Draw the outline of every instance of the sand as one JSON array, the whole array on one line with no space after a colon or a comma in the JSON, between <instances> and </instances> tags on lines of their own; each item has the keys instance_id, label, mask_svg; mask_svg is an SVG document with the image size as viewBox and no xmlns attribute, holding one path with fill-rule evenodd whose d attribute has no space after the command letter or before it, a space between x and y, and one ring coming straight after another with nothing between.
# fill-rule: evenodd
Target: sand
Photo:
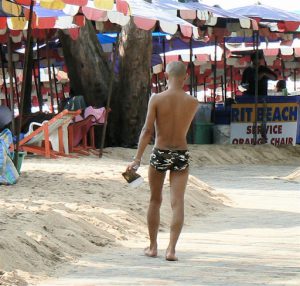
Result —
<instances>
[{"instance_id":1,"label":"sand","mask_svg":"<svg viewBox=\"0 0 300 286\"><path fill-rule=\"evenodd\" d=\"M119 148L107 148L104 157L100 159L94 156L49 160L35 156L28 156L24 162L19 183L13 186L0 186L0 285L31 285L38 281L51 277L60 268L64 265L76 262L82 255L105 252L127 241L147 240L146 215L149 192L147 184L147 160L151 148L149 146L144 157L143 164L139 171L146 181L139 187L135 189L128 186L121 175L130 159L134 154L134 150ZM250 165L257 164L292 164L296 166L300 161L300 147L288 147L276 148L272 146L213 146L199 145L190 147L193 157L191 169L238 164ZM201 180L201 174L193 172L189 179L188 188L186 199L186 224L197 218L208 217L225 209L234 207L235 202L225 194L216 190ZM166 231L170 218L170 207L168 201L168 194L166 190L162 210L161 231ZM294 180L297 176L291 174ZM166 180L166 189L169 184Z\"/></svg>"}]
</instances>

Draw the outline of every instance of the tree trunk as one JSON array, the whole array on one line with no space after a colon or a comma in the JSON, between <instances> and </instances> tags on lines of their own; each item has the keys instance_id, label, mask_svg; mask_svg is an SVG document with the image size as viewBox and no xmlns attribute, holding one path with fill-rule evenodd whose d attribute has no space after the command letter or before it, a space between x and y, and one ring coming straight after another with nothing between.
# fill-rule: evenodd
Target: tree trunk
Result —
<instances>
[{"instance_id":1,"label":"tree trunk","mask_svg":"<svg viewBox=\"0 0 300 286\"><path fill-rule=\"evenodd\" d=\"M119 46L119 94L112 100L112 110L117 109L119 118L112 118L112 122L116 124L113 120L118 120L119 124L119 128L114 132L117 133L114 137L119 137L119 143L118 145L126 147L135 147L137 144L139 135L145 120L150 90L150 75L152 48L152 38L151 31L146 31L136 28L136 27L132 20L121 30Z\"/></svg>"},{"instance_id":2,"label":"tree trunk","mask_svg":"<svg viewBox=\"0 0 300 286\"><path fill-rule=\"evenodd\" d=\"M80 34L77 40L73 40L63 32L59 30L59 37L62 44L65 61L68 68L68 75L70 79L70 84L76 95L83 95L87 104L99 107L105 105L107 98L108 87L110 78L110 66L96 35L93 25L90 21L86 20L86 25L80 29Z\"/></svg>"},{"instance_id":3,"label":"tree trunk","mask_svg":"<svg viewBox=\"0 0 300 286\"><path fill-rule=\"evenodd\" d=\"M123 28L119 40L119 53L118 57L119 67L119 73L114 81L111 99L111 111L109 115L108 126L108 145L113 146L120 146L133 147L137 144L139 135L145 119L150 89L150 74L152 47L152 36L150 31L144 31L136 28L135 24L132 21ZM79 38L74 41L67 35L60 31L60 40L62 45L71 85L76 94L82 94L88 105L101 106L105 106L108 94L109 81L111 80L111 65L107 59L98 40L93 26L91 22L87 21L85 27L81 28Z\"/></svg>"}]
</instances>

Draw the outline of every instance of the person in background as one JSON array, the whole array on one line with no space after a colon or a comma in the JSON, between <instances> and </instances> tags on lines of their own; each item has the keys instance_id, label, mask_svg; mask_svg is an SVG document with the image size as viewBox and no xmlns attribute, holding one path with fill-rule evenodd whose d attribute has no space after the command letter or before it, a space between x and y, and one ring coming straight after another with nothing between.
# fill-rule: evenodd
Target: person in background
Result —
<instances>
[{"instance_id":1,"label":"person in background","mask_svg":"<svg viewBox=\"0 0 300 286\"><path fill-rule=\"evenodd\" d=\"M258 96L267 96L268 94L268 80L277 80L277 74L267 67L262 53L258 53ZM251 60L252 64L244 70L242 77L241 85L243 88L243 94L249 96L254 96L255 94L255 85L256 63L256 53L251 54Z\"/></svg>"},{"instance_id":2,"label":"person in background","mask_svg":"<svg viewBox=\"0 0 300 286\"><path fill-rule=\"evenodd\" d=\"M284 80L278 80L278 82L276 84L276 92L281 92L283 96L284 95L288 95L287 89L286 86L286 81Z\"/></svg>"}]
</instances>

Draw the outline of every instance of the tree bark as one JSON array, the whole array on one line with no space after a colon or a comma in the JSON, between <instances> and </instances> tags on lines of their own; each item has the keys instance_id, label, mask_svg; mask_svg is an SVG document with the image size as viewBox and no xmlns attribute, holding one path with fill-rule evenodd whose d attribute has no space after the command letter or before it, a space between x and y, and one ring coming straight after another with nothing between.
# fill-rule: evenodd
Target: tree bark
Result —
<instances>
[{"instance_id":1,"label":"tree bark","mask_svg":"<svg viewBox=\"0 0 300 286\"><path fill-rule=\"evenodd\" d=\"M116 146L133 147L137 145L139 135L145 119L150 89L150 74L152 47L152 37L151 32L138 29L131 20L129 24L123 27L119 38L118 55L119 72L114 81L111 99L111 111L109 115L107 141L107 145ZM79 38L74 41L67 35L62 32L59 34L62 45L71 85L76 94L84 95L87 105L100 106L105 106L108 94L108 88L111 77L111 65L106 57L98 40L93 26L91 22L87 21L85 27L81 28Z\"/></svg>"},{"instance_id":2,"label":"tree bark","mask_svg":"<svg viewBox=\"0 0 300 286\"><path fill-rule=\"evenodd\" d=\"M150 75L152 48L152 36L151 31L145 31L137 28L132 20L127 25L122 28L119 44L119 94L115 97L114 102L113 111L116 105L116 99L119 104L118 115L119 113L119 127L118 129L119 145L126 147L134 147L137 145L139 135L145 120L150 91Z\"/></svg>"},{"instance_id":3,"label":"tree bark","mask_svg":"<svg viewBox=\"0 0 300 286\"><path fill-rule=\"evenodd\" d=\"M68 68L68 75L70 79L70 83L71 87L74 91L75 95L83 95L87 104L90 105L99 107L105 105L107 99L107 95L110 76L110 66L97 37L93 26L90 21L86 20L86 25L80 29L80 34L77 40L73 40L63 32L59 30L59 37L62 44L65 61Z\"/></svg>"}]
</instances>

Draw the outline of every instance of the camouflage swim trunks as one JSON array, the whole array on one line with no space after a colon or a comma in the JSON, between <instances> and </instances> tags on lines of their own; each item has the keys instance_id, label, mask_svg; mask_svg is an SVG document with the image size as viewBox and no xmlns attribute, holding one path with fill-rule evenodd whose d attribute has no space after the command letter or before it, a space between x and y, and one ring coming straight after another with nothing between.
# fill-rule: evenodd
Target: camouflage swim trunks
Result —
<instances>
[{"instance_id":1,"label":"camouflage swim trunks","mask_svg":"<svg viewBox=\"0 0 300 286\"><path fill-rule=\"evenodd\" d=\"M174 171L181 171L187 169L189 165L189 161L190 155L188 150L163 150L155 148L154 147L150 157L150 165L154 167L157 171L165 171L169 170Z\"/></svg>"}]
</instances>

